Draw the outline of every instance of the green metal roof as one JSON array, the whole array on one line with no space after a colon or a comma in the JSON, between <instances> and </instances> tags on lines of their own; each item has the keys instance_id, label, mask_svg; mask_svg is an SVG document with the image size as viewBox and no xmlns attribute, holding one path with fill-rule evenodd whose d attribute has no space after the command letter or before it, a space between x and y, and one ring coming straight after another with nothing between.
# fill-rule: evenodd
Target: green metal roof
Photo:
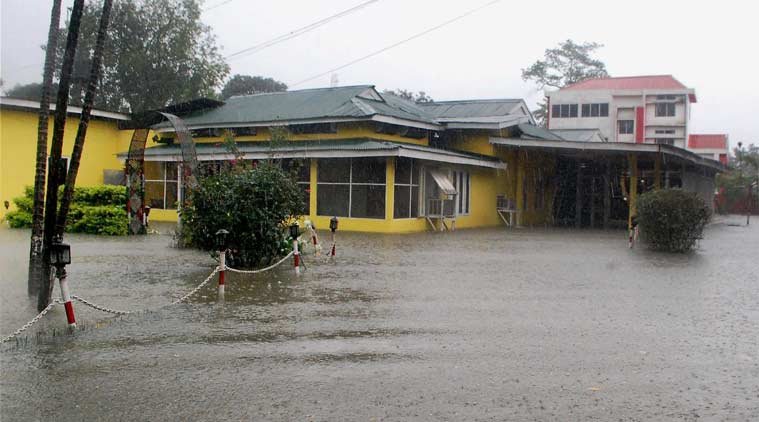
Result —
<instances>
[{"instance_id":1,"label":"green metal roof","mask_svg":"<svg viewBox=\"0 0 759 422\"><path fill-rule=\"evenodd\" d=\"M522 133L522 138L531 139L554 141L563 141L564 139L558 135L545 128L529 124L520 124L516 126Z\"/></svg>"},{"instance_id":2,"label":"green metal roof","mask_svg":"<svg viewBox=\"0 0 759 422\"><path fill-rule=\"evenodd\" d=\"M290 154L297 156L315 156L319 157L342 156L347 156L340 153L353 152L352 156L361 156L363 152L370 156L418 156L414 153L420 153L419 158L445 162L459 162L463 164L482 165L489 167L501 167L500 160L494 157L448 150L411 144L400 143L370 138L350 138L352 139L328 140L288 141L273 148L265 141L255 141L237 142L237 147L241 153L253 156L264 156L268 154L283 156ZM174 158L181 159L181 149L178 144L153 146L145 149L145 157L146 161L165 160ZM218 143L196 143L195 147L199 160L207 159L211 156L223 157L231 154L224 146ZM119 158L125 158L127 153L119 153Z\"/></svg>"},{"instance_id":3,"label":"green metal roof","mask_svg":"<svg viewBox=\"0 0 759 422\"><path fill-rule=\"evenodd\" d=\"M447 101L424 103L418 103L423 110L437 118L464 118L485 117L504 116L509 115L514 108L523 102L521 99L489 99L485 100L473 100Z\"/></svg>"},{"instance_id":4,"label":"green metal roof","mask_svg":"<svg viewBox=\"0 0 759 422\"><path fill-rule=\"evenodd\" d=\"M182 118L189 127L217 127L225 125L232 125L281 122L292 122L334 118L371 118L374 114L437 125L436 121L413 103L390 95L381 95L370 85L311 89L231 97L220 107L191 114ZM168 124L164 122L154 126L154 128L168 128Z\"/></svg>"}]
</instances>

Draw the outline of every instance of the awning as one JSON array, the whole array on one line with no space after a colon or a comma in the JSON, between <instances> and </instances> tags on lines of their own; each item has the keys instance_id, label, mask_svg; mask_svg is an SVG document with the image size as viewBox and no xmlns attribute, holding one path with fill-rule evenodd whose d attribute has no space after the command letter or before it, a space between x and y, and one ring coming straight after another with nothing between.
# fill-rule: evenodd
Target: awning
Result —
<instances>
[{"instance_id":1,"label":"awning","mask_svg":"<svg viewBox=\"0 0 759 422\"><path fill-rule=\"evenodd\" d=\"M430 169L429 172L438 186L444 194L449 195L455 195L458 193L456 189L451 181L447 176L439 170L434 169Z\"/></svg>"},{"instance_id":2,"label":"awning","mask_svg":"<svg viewBox=\"0 0 759 422\"><path fill-rule=\"evenodd\" d=\"M441 163L465 165L498 169L505 169L507 164L494 157L411 144L401 143L369 138L352 138L350 139L294 141L287 141L272 148L267 141L238 141L237 146L244 159L253 160L272 158L337 158L360 157L404 157ZM235 156L219 143L195 142L198 161L232 160ZM146 148L144 153L145 161L182 161L180 145L162 145ZM124 152L116 155L121 159L125 159L128 153Z\"/></svg>"}]
</instances>

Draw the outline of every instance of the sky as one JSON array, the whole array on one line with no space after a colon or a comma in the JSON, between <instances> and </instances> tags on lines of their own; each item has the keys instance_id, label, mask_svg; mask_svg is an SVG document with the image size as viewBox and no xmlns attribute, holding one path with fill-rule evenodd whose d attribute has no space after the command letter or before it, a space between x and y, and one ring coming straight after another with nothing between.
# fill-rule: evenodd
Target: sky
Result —
<instances>
[{"instance_id":1,"label":"sky","mask_svg":"<svg viewBox=\"0 0 759 422\"><path fill-rule=\"evenodd\" d=\"M413 40L334 72L339 85L371 84L380 89L422 90L436 100L488 98L523 98L532 106L544 95L535 85L521 80L521 70L542 57L545 50L566 39L604 44L596 53L612 76L671 74L687 86L695 89L698 98L691 115L691 133L728 133L732 147L739 141L759 143L759 134L755 128L759 103L759 89L754 81L759 67L759 25L755 24L759 6L750 1L724 0L720 2L643 0L632 3L611 1L516 1L502 0ZM490 0L376 0L352 13L302 35L247 56L230 58L231 74L261 75L281 80L294 89L330 86L332 73L299 83L407 38L490 2ZM232 0L205 0L202 20L211 27L225 56L266 41L358 5L368 0L280 0L274 1ZM46 40L51 0L0 0L0 73L6 90L16 84L41 81L43 53L40 47ZM69 7L73 0L64 0L64 6Z\"/></svg>"}]
</instances>

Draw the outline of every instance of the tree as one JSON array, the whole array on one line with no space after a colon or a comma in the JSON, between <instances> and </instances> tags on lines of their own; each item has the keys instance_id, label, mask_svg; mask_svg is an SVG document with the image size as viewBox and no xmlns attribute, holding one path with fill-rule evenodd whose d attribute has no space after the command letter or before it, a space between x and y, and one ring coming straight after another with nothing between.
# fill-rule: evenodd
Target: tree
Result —
<instances>
[{"instance_id":1,"label":"tree","mask_svg":"<svg viewBox=\"0 0 759 422\"><path fill-rule=\"evenodd\" d=\"M221 91L221 99L225 100L233 96L286 91L288 88L286 84L277 80L260 76L253 76L236 74L228 81L227 81Z\"/></svg>"},{"instance_id":2,"label":"tree","mask_svg":"<svg viewBox=\"0 0 759 422\"><path fill-rule=\"evenodd\" d=\"M198 0L141 0L139 1L115 2L113 10L113 23L108 29L107 37L109 41L104 52L102 73L99 80L99 95L95 103L95 108L136 112L160 108L172 103L181 102L200 97L213 97L230 69L221 55L211 28L200 21L200 5ZM73 102L81 102L86 92L90 66L97 36L97 24L100 11L96 1L87 1L82 20L81 48L77 52L72 79L71 98ZM62 57L59 45L58 57Z\"/></svg>"},{"instance_id":3,"label":"tree","mask_svg":"<svg viewBox=\"0 0 759 422\"><path fill-rule=\"evenodd\" d=\"M41 101L42 97L43 83L34 82L27 84L18 84L5 92L5 96L13 98L35 101ZM50 87L51 92L57 91L57 84L52 83Z\"/></svg>"},{"instance_id":4,"label":"tree","mask_svg":"<svg viewBox=\"0 0 759 422\"><path fill-rule=\"evenodd\" d=\"M660 189L644 193L637 201L637 217L643 237L653 250L672 252L686 252L692 249L698 239L702 238L703 229L711 218L711 209L697 193L684 191L680 189Z\"/></svg>"},{"instance_id":5,"label":"tree","mask_svg":"<svg viewBox=\"0 0 759 422\"><path fill-rule=\"evenodd\" d=\"M749 213L759 211L759 198L754 193L759 185L759 145L750 144L745 148L740 142L738 147L734 149L735 159L730 161L727 172L720 173L717 177L716 181L719 192L718 201L719 212L730 213L745 212Z\"/></svg>"},{"instance_id":6,"label":"tree","mask_svg":"<svg viewBox=\"0 0 759 422\"><path fill-rule=\"evenodd\" d=\"M542 60L538 60L527 68L522 69L522 80L537 83L539 90L549 87L560 89L568 85L589 79L609 76L607 72L605 64L601 61L592 57L593 53L604 45L593 42L579 44L569 39L560 43L556 48L546 49ZM547 104L544 100L538 103L539 108L533 113L538 121L544 126L547 122Z\"/></svg>"},{"instance_id":7,"label":"tree","mask_svg":"<svg viewBox=\"0 0 759 422\"><path fill-rule=\"evenodd\" d=\"M18 98L40 100L40 108L38 118L37 149L36 154L35 175L32 202L30 256L28 270L28 295L38 295L44 283L43 279L46 275L44 259L42 255L43 249L43 233L45 194L45 178L47 170L47 145L50 108L50 97L53 90L58 91L58 86L54 87L52 82L55 62L55 49L46 50L43 74L43 81L34 92L39 96L35 98L24 97L22 93L17 93ZM59 33L58 29L60 20L61 0L54 0L51 15L48 37L48 45L57 46Z\"/></svg>"},{"instance_id":8,"label":"tree","mask_svg":"<svg viewBox=\"0 0 759 422\"><path fill-rule=\"evenodd\" d=\"M394 95L407 100L419 103L428 103L435 101L431 97L427 95L425 91L419 91L415 94L411 91L403 89L398 89L394 90L384 90L383 93L388 94Z\"/></svg>"}]
</instances>

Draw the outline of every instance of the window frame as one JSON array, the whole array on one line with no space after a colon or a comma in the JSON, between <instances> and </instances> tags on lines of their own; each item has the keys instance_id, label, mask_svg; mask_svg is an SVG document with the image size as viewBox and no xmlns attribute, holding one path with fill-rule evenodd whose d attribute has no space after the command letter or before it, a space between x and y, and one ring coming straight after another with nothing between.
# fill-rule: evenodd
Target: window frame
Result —
<instances>
[{"instance_id":1,"label":"window frame","mask_svg":"<svg viewBox=\"0 0 759 422\"><path fill-rule=\"evenodd\" d=\"M182 171L180 163L172 161L153 161L149 163L156 163L160 165L160 169L161 179L149 179L146 177L142 178L144 183L162 183L162 193L163 191L162 200L163 206L159 208L151 206L151 209L177 210L179 206L169 207L167 205L167 191L168 183L176 183L176 201L181 202L181 173ZM168 164L172 164L176 165L176 179L167 179L167 173L168 175L167 166ZM147 198L145 198L145 202L148 203Z\"/></svg>"},{"instance_id":2,"label":"window frame","mask_svg":"<svg viewBox=\"0 0 759 422\"><path fill-rule=\"evenodd\" d=\"M453 184L457 191L456 200L456 215L470 215L471 209L471 173L467 170L460 170L458 169L451 172L451 177L453 181Z\"/></svg>"},{"instance_id":3,"label":"window frame","mask_svg":"<svg viewBox=\"0 0 759 422\"><path fill-rule=\"evenodd\" d=\"M351 218L359 218L376 220L385 219L387 212L387 161L386 157L359 157L355 158L352 157L348 158L337 158L319 159L317 166L317 172L316 215L324 215L319 213L319 193L321 185L344 186L348 186L348 194L347 215L340 217ZM385 194L383 200L384 212L381 217L373 217L365 216L357 217L352 215L353 199L353 186L383 186ZM383 159L385 164L384 169L384 175L385 183L365 182L353 182L353 176L354 160L359 159L375 159L379 158ZM328 160L345 160L349 160L348 182L325 182L319 181L320 165Z\"/></svg>"},{"instance_id":4,"label":"window frame","mask_svg":"<svg viewBox=\"0 0 759 422\"><path fill-rule=\"evenodd\" d=\"M659 102L655 104L655 117L676 117L676 103L672 102ZM671 110L671 115L670 113Z\"/></svg>"},{"instance_id":5,"label":"window frame","mask_svg":"<svg viewBox=\"0 0 759 422\"><path fill-rule=\"evenodd\" d=\"M421 196L420 175L421 166L419 166L413 158L408 158L411 164L411 169L409 173L409 179L408 183L398 182L395 175L394 177L393 202L393 219L414 219L420 217L419 197ZM396 200L395 191L395 187L408 187L409 200L408 215L407 217L395 215L395 206ZM413 188L417 188L418 195L417 198L417 216L413 216L413 201L414 203L413 192ZM397 175L397 167L398 161L401 157L396 158L396 175ZM415 176L415 171L417 172L416 177Z\"/></svg>"},{"instance_id":6,"label":"window frame","mask_svg":"<svg viewBox=\"0 0 759 422\"><path fill-rule=\"evenodd\" d=\"M635 130L635 121L633 120L626 119L624 120L618 120L617 123L617 133L621 135L629 135L634 134ZM626 128L629 123L629 131L622 131L623 127L625 127Z\"/></svg>"}]
</instances>

